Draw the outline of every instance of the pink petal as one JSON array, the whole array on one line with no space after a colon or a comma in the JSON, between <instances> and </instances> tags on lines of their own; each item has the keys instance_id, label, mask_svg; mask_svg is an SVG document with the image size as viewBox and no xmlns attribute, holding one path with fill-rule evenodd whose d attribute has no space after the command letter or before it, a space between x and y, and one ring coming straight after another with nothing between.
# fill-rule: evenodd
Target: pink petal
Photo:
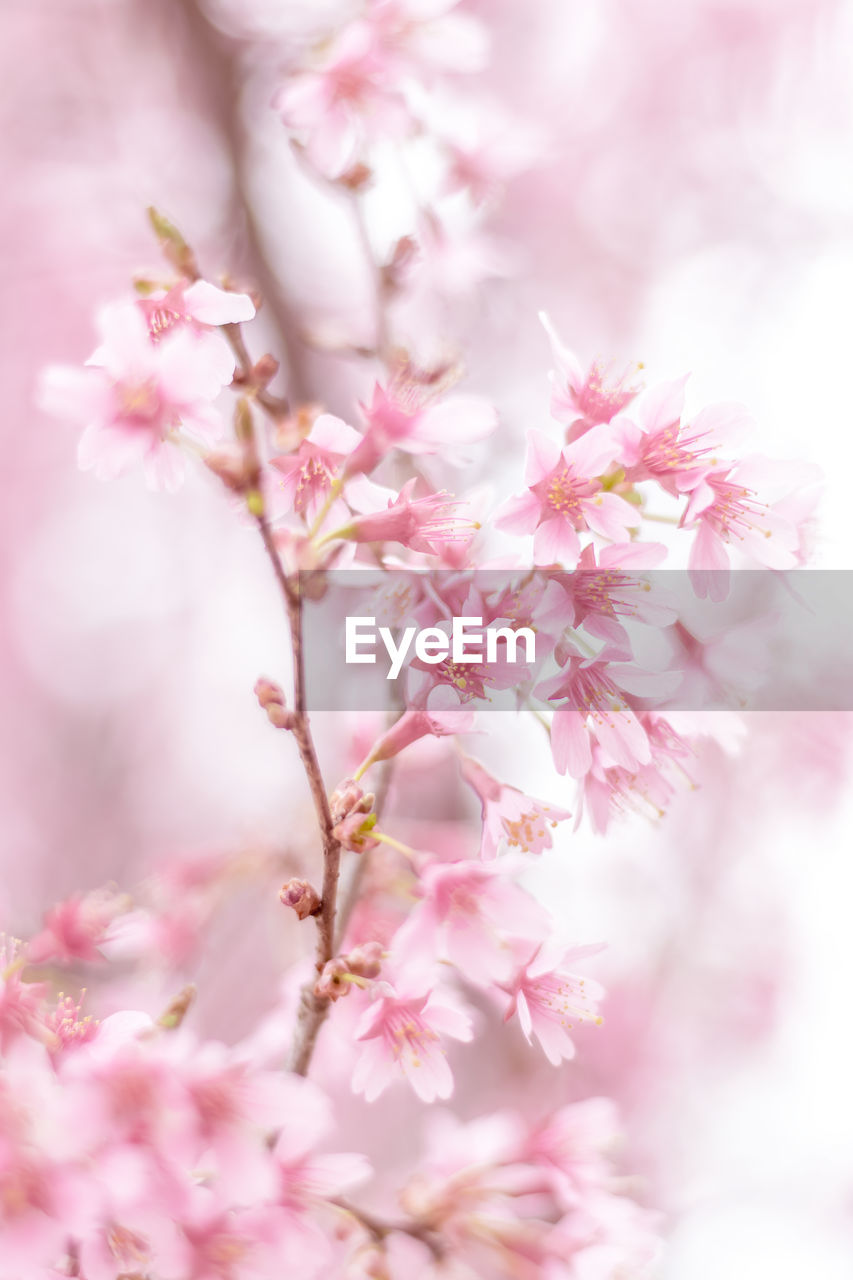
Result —
<instances>
[{"instance_id":1,"label":"pink petal","mask_svg":"<svg viewBox=\"0 0 853 1280\"><path fill-rule=\"evenodd\" d=\"M616 538L623 536L628 529L637 527L640 523L640 517L635 509L616 494L608 493L599 493L594 498L583 503L583 508L587 523L591 529L605 537Z\"/></svg>"},{"instance_id":2,"label":"pink petal","mask_svg":"<svg viewBox=\"0 0 853 1280\"><path fill-rule=\"evenodd\" d=\"M678 379L655 385L642 393L635 405L635 412L645 431L649 433L654 433L674 424L680 420L684 405L686 384L690 375L688 374Z\"/></svg>"},{"instance_id":3,"label":"pink petal","mask_svg":"<svg viewBox=\"0 0 853 1280\"><path fill-rule=\"evenodd\" d=\"M565 447L561 453L567 465L580 475L586 477L593 477L602 473L617 454L617 444L611 424L602 424L592 428L578 439Z\"/></svg>"},{"instance_id":4,"label":"pink petal","mask_svg":"<svg viewBox=\"0 0 853 1280\"><path fill-rule=\"evenodd\" d=\"M338 417L330 414L320 414L313 423L308 439L313 444L332 453L348 455L362 442L362 434Z\"/></svg>"},{"instance_id":5,"label":"pink petal","mask_svg":"<svg viewBox=\"0 0 853 1280\"><path fill-rule=\"evenodd\" d=\"M573 392L578 393L584 385L584 377L583 370L577 358L571 350L564 345L546 312L540 311L538 317L549 338L553 357L558 369Z\"/></svg>"},{"instance_id":6,"label":"pink petal","mask_svg":"<svg viewBox=\"0 0 853 1280\"><path fill-rule=\"evenodd\" d=\"M421 438L434 444L461 444L479 441L493 432L498 424L497 410L484 397L472 396L453 396L428 407L420 416L418 433Z\"/></svg>"},{"instance_id":7,"label":"pink petal","mask_svg":"<svg viewBox=\"0 0 853 1280\"><path fill-rule=\"evenodd\" d=\"M528 1041L531 1042L532 1028L532 1021L529 1006L525 995L523 991L519 990L516 997L515 1006L515 1012L517 1013L522 1031Z\"/></svg>"},{"instance_id":8,"label":"pink petal","mask_svg":"<svg viewBox=\"0 0 853 1280\"><path fill-rule=\"evenodd\" d=\"M248 295L221 290L205 280L199 280L188 287L184 292L187 314L200 323L216 326L233 323L242 323L252 320L255 314L254 304Z\"/></svg>"},{"instance_id":9,"label":"pink petal","mask_svg":"<svg viewBox=\"0 0 853 1280\"><path fill-rule=\"evenodd\" d=\"M532 486L549 475L560 462L560 446L557 441L536 430L530 430L527 434L527 453L524 476L525 482L528 486Z\"/></svg>"},{"instance_id":10,"label":"pink petal","mask_svg":"<svg viewBox=\"0 0 853 1280\"><path fill-rule=\"evenodd\" d=\"M494 521L495 527L513 533L522 535L532 533L536 528L540 514L540 503L534 494L528 489L524 493L508 498L497 510Z\"/></svg>"},{"instance_id":11,"label":"pink petal","mask_svg":"<svg viewBox=\"0 0 853 1280\"><path fill-rule=\"evenodd\" d=\"M559 773L579 778L587 773L592 763L591 747L584 720L578 711L570 707L559 707L555 713L551 727L551 744L555 767Z\"/></svg>"},{"instance_id":12,"label":"pink petal","mask_svg":"<svg viewBox=\"0 0 853 1280\"><path fill-rule=\"evenodd\" d=\"M573 567L577 563L580 547L578 536L572 525L563 516L556 516L542 523L534 534L534 560L537 565L548 565L558 563Z\"/></svg>"}]
</instances>

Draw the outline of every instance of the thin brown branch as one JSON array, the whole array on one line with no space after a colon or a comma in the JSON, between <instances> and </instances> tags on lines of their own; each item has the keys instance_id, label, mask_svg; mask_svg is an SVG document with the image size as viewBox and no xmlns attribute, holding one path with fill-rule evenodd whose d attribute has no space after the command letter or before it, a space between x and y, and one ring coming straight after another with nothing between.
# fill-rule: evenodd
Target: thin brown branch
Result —
<instances>
[{"instance_id":1,"label":"thin brown branch","mask_svg":"<svg viewBox=\"0 0 853 1280\"><path fill-rule=\"evenodd\" d=\"M380 1244L391 1234L405 1234L420 1241L429 1248L436 1260L441 1260L444 1255L444 1246L438 1233L428 1226L413 1220L385 1220L338 1197L328 1202L357 1220L362 1227Z\"/></svg>"},{"instance_id":2,"label":"thin brown branch","mask_svg":"<svg viewBox=\"0 0 853 1280\"><path fill-rule=\"evenodd\" d=\"M285 604L291 637L293 668L293 733L312 796L323 847L323 875L320 910L317 916L317 939L315 967L318 974L334 954L336 908L342 846L334 835L334 824L311 731L306 705L302 619L302 602L298 586L285 572L266 517L261 513L255 518ZM330 999L315 995L313 978L303 989L289 1069L302 1076L307 1073L319 1030L329 1010Z\"/></svg>"},{"instance_id":3,"label":"thin brown branch","mask_svg":"<svg viewBox=\"0 0 853 1280\"><path fill-rule=\"evenodd\" d=\"M335 952L340 951L349 922L356 904L360 896L364 881L369 869L372 851L368 849L359 855L351 875L339 900L335 941ZM381 818L390 788L394 762L393 758L384 761L380 767L380 772L373 812Z\"/></svg>"},{"instance_id":4,"label":"thin brown branch","mask_svg":"<svg viewBox=\"0 0 853 1280\"><path fill-rule=\"evenodd\" d=\"M279 421L288 415L290 408L287 398L276 396L269 392L264 385L258 382L254 364L246 346L242 333L242 327L238 322L220 326L234 354L240 374L241 385L274 421Z\"/></svg>"},{"instance_id":5,"label":"thin brown branch","mask_svg":"<svg viewBox=\"0 0 853 1280\"><path fill-rule=\"evenodd\" d=\"M202 0L181 0L180 4L193 60L204 73L208 113L217 126L231 165L234 202L244 229L249 271L264 299L265 311L272 319L280 339L279 349L286 353L287 383L292 403L312 400L311 390L306 381L300 357L302 346L298 326L285 297L280 280L270 265L250 193L250 172L246 132L241 115L243 72L240 62L241 45L216 29L208 17Z\"/></svg>"}]
</instances>

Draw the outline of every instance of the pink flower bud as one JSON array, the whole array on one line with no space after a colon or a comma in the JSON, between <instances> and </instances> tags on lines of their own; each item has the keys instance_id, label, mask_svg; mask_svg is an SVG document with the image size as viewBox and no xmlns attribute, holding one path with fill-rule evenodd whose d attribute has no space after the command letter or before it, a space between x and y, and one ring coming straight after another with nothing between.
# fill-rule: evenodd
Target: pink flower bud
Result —
<instances>
[{"instance_id":1,"label":"pink flower bud","mask_svg":"<svg viewBox=\"0 0 853 1280\"><path fill-rule=\"evenodd\" d=\"M349 972L365 978L374 979L379 976L383 952L382 944L377 941L372 941L356 947L347 957Z\"/></svg>"},{"instance_id":2,"label":"pink flower bud","mask_svg":"<svg viewBox=\"0 0 853 1280\"><path fill-rule=\"evenodd\" d=\"M336 957L326 963L316 984L314 990L316 996L334 1001L349 994L353 985L344 980L349 971L348 963L346 957Z\"/></svg>"},{"instance_id":3,"label":"pink flower bud","mask_svg":"<svg viewBox=\"0 0 853 1280\"><path fill-rule=\"evenodd\" d=\"M265 353L255 364L252 371L252 379L256 386L265 386L274 378L280 367L279 362L269 353Z\"/></svg>"},{"instance_id":4,"label":"pink flower bud","mask_svg":"<svg viewBox=\"0 0 853 1280\"><path fill-rule=\"evenodd\" d=\"M270 722L274 727L284 729L292 729L295 722L295 715L286 708L284 695L281 687L264 677L260 677L254 687L254 691L260 705L265 711Z\"/></svg>"},{"instance_id":5,"label":"pink flower bud","mask_svg":"<svg viewBox=\"0 0 853 1280\"><path fill-rule=\"evenodd\" d=\"M372 793L365 793L361 787L351 778L346 778L340 783L331 796L330 805L333 820L336 824L355 811L365 814L371 812L375 798Z\"/></svg>"},{"instance_id":6,"label":"pink flower bud","mask_svg":"<svg viewBox=\"0 0 853 1280\"><path fill-rule=\"evenodd\" d=\"M281 904L294 910L301 921L318 913L321 906L321 899L314 887L307 881L300 879L294 878L283 884L279 894Z\"/></svg>"},{"instance_id":7,"label":"pink flower bud","mask_svg":"<svg viewBox=\"0 0 853 1280\"><path fill-rule=\"evenodd\" d=\"M334 826L334 836L344 848L360 853L376 846L378 842L375 838L371 837L370 832L376 823L376 814L366 814L357 808Z\"/></svg>"},{"instance_id":8,"label":"pink flower bud","mask_svg":"<svg viewBox=\"0 0 853 1280\"><path fill-rule=\"evenodd\" d=\"M232 492L243 493L257 483L257 476L252 474L252 469L247 467L244 452L232 446L221 448L207 455L204 463Z\"/></svg>"}]
</instances>

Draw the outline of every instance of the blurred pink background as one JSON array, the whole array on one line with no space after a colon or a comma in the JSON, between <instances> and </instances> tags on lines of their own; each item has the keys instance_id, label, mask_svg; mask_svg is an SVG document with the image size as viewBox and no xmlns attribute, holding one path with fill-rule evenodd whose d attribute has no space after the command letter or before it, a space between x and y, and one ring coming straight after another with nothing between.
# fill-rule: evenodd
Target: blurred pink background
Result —
<instances>
[{"instance_id":1,"label":"blurred pink background","mask_svg":"<svg viewBox=\"0 0 853 1280\"><path fill-rule=\"evenodd\" d=\"M250 337L286 357L290 394L349 414L371 371L307 348L298 332L337 323L358 335L370 288L347 213L302 172L269 105L279 72L310 28L345 4L256 0L5 0L0 58L5 89L0 137L6 178L0 241L7 298L2 314L6 398L2 576L2 870L0 920L13 933L31 932L45 907L70 891L112 881L131 889L159 858L196 849L258 845L286 852L311 822L288 745L270 733L250 694L257 675L287 677L284 624L260 549L207 477L196 476L178 498L148 493L135 474L106 487L76 472L74 434L35 409L37 375L46 362L80 362L94 347L93 310L160 263L143 211L156 203L184 230L208 271L260 287L266 303ZM537 137L537 162L515 180L487 223L487 279L444 300L433 319L465 347L471 388L495 398L503 418L501 449L481 457L471 478L507 493L525 430L546 414L548 349L535 313L544 306L582 357L644 362L655 380L693 370L692 402L741 398L759 418L762 448L819 462L829 475L814 559L821 566L850 567L848 475L853 465L849 380L853 275L853 6L833 0L533 0L479 0L493 43L487 90ZM536 1067L536 1085L557 1097L611 1091L624 1107L629 1166L644 1172L647 1199L668 1211L674 1240L661 1274L682 1280L850 1275L853 1165L848 976L853 957L846 906L851 888L848 724L841 717L754 717L745 742L709 747L698 792L685 795L660 827L630 819L603 842L567 832L532 880L560 901L581 939L610 938L602 975L611 990L606 1031L584 1036L579 1066L567 1084ZM244 1034L275 998L273 956L295 946L272 893L249 886L235 892L195 968L201 1025L226 1039ZM393 805L400 819L460 820L467 811L455 785L441 775L429 795L404 773ZM389 244L411 216L405 191L392 181L372 194L377 239ZM499 764L513 782L542 795L535 748L508 734ZM331 776L346 771L333 721L319 726ZM488 1104L488 1080L461 1080L459 1109ZM462 282L471 260L443 265Z\"/></svg>"}]
</instances>

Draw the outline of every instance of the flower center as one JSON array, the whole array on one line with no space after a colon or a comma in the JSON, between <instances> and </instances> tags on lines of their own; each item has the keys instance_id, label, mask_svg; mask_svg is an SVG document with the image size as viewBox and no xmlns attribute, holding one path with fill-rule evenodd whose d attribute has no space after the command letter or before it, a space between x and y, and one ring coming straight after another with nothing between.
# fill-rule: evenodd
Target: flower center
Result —
<instances>
[{"instance_id":1,"label":"flower center","mask_svg":"<svg viewBox=\"0 0 853 1280\"><path fill-rule=\"evenodd\" d=\"M160 399L156 382L152 377L141 382L119 384L117 391L119 416L132 425L149 427L160 413Z\"/></svg>"},{"instance_id":2,"label":"flower center","mask_svg":"<svg viewBox=\"0 0 853 1280\"><path fill-rule=\"evenodd\" d=\"M149 331L152 342L157 343L167 334L179 325L184 322L184 317L178 312L171 308L162 306L156 306L149 312L148 319Z\"/></svg>"}]
</instances>

